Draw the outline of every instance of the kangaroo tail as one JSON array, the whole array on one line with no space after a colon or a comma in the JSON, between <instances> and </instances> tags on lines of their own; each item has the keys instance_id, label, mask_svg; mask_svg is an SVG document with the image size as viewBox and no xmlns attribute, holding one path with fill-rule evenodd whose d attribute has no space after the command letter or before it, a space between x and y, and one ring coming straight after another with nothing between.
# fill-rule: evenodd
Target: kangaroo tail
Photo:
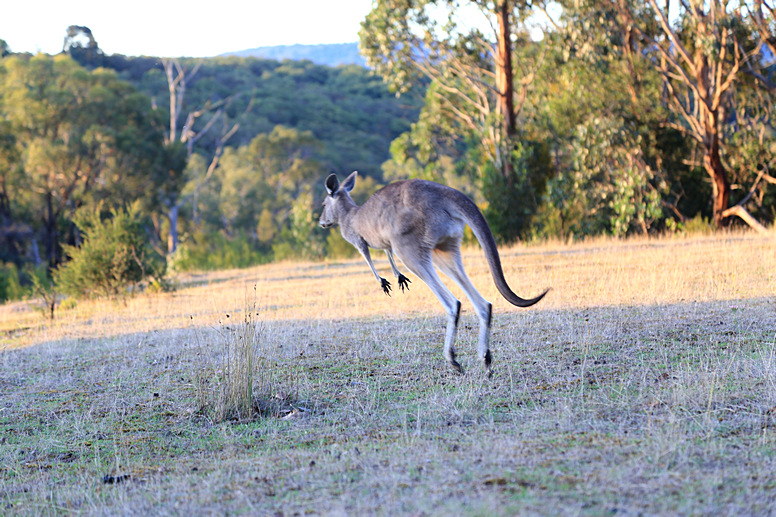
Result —
<instances>
[{"instance_id":1,"label":"kangaroo tail","mask_svg":"<svg viewBox=\"0 0 776 517\"><path fill-rule=\"evenodd\" d=\"M495 284L498 290L507 301L518 307L529 307L539 302L547 293L549 289L531 299L524 299L515 294L506 282L501 264L500 258L494 237L483 215L473 202L467 197L462 195L465 199L461 208L467 222L483 249Z\"/></svg>"}]
</instances>

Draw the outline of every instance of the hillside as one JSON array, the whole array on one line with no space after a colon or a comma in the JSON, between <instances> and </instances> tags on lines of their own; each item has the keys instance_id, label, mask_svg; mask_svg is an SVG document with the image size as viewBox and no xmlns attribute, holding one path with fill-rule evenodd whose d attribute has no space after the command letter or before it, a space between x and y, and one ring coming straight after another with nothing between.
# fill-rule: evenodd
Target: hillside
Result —
<instances>
[{"instance_id":1,"label":"hillside","mask_svg":"<svg viewBox=\"0 0 776 517\"><path fill-rule=\"evenodd\" d=\"M163 134L168 131L170 92L162 58L107 55L92 48L73 48L69 56L11 55L3 59L5 67L13 68L21 79L9 81L1 72L0 100L5 101L15 91L24 97L24 85L39 85L41 90L53 89L46 113L56 113L58 120L71 116L69 95L77 90L94 109L79 111L92 117L77 128L84 135L98 125L111 136L121 127L121 137L110 141L126 149L126 160L109 162L117 182L90 181L88 196L79 187L72 205L58 207L69 212L95 199L114 207L141 200L147 217L156 221L169 220L169 203L179 203L181 211L176 228L189 248L203 246L199 257L229 257L229 265L256 263L295 253L297 245L313 246L320 254L326 245L322 232L307 238L291 230L294 219L303 230L313 232L317 226L305 224L298 214L306 210L310 218L319 205L326 174L359 171L364 187L382 182L382 164L390 158L390 144L416 121L423 97L422 92L398 99L379 77L359 65L324 66L308 60L279 60L235 56L177 60L175 70L185 74L185 92L180 88L178 129L190 114L195 121L187 130L199 136L187 140L187 145L165 145ZM0 241L0 277L3 263L12 262L23 267L38 260L30 242L43 243L40 197L25 195L35 174L20 161L20 174L11 181L0 170L12 219L3 226L20 225L26 231L24 239ZM51 226L44 255L58 261L60 246L70 238ZM33 136L25 128L21 123L7 132L21 156ZM164 225L158 222L151 231L156 246L168 238ZM228 136L216 169L208 169L223 138ZM15 107L35 112L39 105L27 97ZM81 160L82 146L66 150L73 160ZM238 252L220 253L227 244L239 246ZM212 236L221 232L226 236L220 244ZM109 174L102 168L94 170L94 176ZM297 206L297 219L290 218L292 207ZM74 172L66 180L81 182ZM7 134L2 124L0 140ZM66 187L51 187L59 193ZM262 221L261 239L257 229ZM3 286L0 301L6 298ZM36 234L36 242L26 236ZM56 137L52 145L64 138Z\"/></svg>"},{"instance_id":2,"label":"hillside","mask_svg":"<svg viewBox=\"0 0 776 517\"><path fill-rule=\"evenodd\" d=\"M261 47L226 53L222 56L253 57L282 61L287 60L308 60L320 65L333 66L352 64L366 67L366 60L359 54L358 43L351 43L306 45L299 44Z\"/></svg>"}]
</instances>

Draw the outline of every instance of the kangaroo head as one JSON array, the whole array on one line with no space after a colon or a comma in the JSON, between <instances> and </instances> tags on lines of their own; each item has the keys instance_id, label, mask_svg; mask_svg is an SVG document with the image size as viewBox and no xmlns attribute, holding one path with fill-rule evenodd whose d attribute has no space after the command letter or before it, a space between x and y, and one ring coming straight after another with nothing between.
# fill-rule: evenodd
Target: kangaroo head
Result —
<instances>
[{"instance_id":1,"label":"kangaroo head","mask_svg":"<svg viewBox=\"0 0 776 517\"><path fill-rule=\"evenodd\" d=\"M324 200L323 207L319 223L321 227L328 228L338 224L343 216L355 205L349 193L354 189L357 172L353 171L340 186L338 179L336 174L330 174L327 178L325 182L326 189L328 194Z\"/></svg>"}]
</instances>

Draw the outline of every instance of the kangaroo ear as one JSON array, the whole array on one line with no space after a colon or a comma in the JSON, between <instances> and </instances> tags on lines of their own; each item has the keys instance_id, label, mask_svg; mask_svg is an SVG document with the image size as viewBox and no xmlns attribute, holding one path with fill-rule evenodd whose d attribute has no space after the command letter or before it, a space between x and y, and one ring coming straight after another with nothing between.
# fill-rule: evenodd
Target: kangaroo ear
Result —
<instances>
[{"instance_id":1,"label":"kangaroo ear","mask_svg":"<svg viewBox=\"0 0 776 517\"><path fill-rule=\"evenodd\" d=\"M337 178L336 174L332 173L326 178L325 184L327 191L329 195L333 195L337 191L339 187L339 182Z\"/></svg>"},{"instance_id":2,"label":"kangaroo ear","mask_svg":"<svg viewBox=\"0 0 776 517\"><path fill-rule=\"evenodd\" d=\"M344 181L341 188L348 192L352 191L355 185L357 175L357 171L353 171Z\"/></svg>"}]
</instances>

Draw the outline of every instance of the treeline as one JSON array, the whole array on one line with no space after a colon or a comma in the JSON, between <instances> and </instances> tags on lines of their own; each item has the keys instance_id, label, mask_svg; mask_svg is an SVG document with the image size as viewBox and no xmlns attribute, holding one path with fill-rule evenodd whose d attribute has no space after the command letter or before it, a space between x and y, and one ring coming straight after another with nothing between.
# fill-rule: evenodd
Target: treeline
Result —
<instances>
[{"instance_id":1,"label":"treeline","mask_svg":"<svg viewBox=\"0 0 776 517\"><path fill-rule=\"evenodd\" d=\"M327 173L356 171L378 180L392 140L410 128L423 99L396 98L380 79L359 66L325 67L306 61L279 61L233 57L202 60L142 58L103 55L85 27L71 27L71 43L59 56L14 54L5 45L0 65L0 265L0 298L18 296L20 284L31 284L33 268L54 270L70 259L66 251L82 245L84 229L74 222L98 209L107 218L116 210L133 205L152 249L176 269L244 266L294 256L321 256L339 245L326 243L328 235L317 228L314 215L322 199L322 181Z\"/></svg>"},{"instance_id":2,"label":"treeline","mask_svg":"<svg viewBox=\"0 0 776 517\"><path fill-rule=\"evenodd\" d=\"M614 0L455 2L378 0L362 25L359 44L369 63L398 93L422 80L429 83L425 104L414 128L394 142L387 176L440 178L465 187L475 196L492 226L503 239L664 232L696 227L722 228L745 224L762 233L776 218L776 132L774 128L774 95L776 91L776 13L773 2Z\"/></svg>"}]
</instances>

